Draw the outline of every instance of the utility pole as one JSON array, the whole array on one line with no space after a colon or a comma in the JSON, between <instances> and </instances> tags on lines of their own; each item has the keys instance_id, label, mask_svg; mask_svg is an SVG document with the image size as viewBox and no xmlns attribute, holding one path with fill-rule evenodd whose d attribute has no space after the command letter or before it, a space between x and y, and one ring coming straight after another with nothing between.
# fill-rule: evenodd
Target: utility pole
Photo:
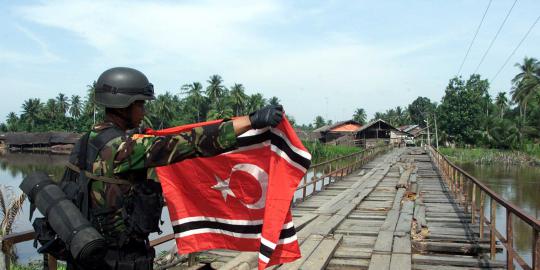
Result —
<instances>
[{"instance_id":1,"label":"utility pole","mask_svg":"<svg viewBox=\"0 0 540 270\"><path fill-rule=\"evenodd\" d=\"M438 145L439 138L438 140L438 135L437 120L435 112L433 115L434 117L435 129L436 143L436 147L437 151L439 148L439 143Z\"/></svg>"},{"instance_id":2,"label":"utility pole","mask_svg":"<svg viewBox=\"0 0 540 270\"><path fill-rule=\"evenodd\" d=\"M429 126L429 118L428 116L426 120L423 120L427 123L427 127L425 128L427 128L428 142L427 144L428 146L431 145L430 135Z\"/></svg>"}]
</instances>

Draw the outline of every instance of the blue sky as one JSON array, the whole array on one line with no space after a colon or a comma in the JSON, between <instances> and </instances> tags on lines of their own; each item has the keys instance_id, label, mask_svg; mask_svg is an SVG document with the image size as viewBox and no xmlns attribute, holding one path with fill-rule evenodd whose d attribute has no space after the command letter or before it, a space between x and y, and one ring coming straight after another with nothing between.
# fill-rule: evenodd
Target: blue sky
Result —
<instances>
[{"instance_id":1,"label":"blue sky","mask_svg":"<svg viewBox=\"0 0 540 270\"><path fill-rule=\"evenodd\" d=\"M20 113L23 101L31 97L50 98L60 93L84 95L89 84L105 69L116 66L134 67L146 73L155 86L157 93L178 93L181 85L195 81L205 82L211 74L221 74L227 86L237 83L244 84L248 93L262 92L266 97L276 96L281 99L287 113L293 115L299 123L310 123L318 114L336 121L350 118L356 108L364 108L371 117L375 112L410 103L419 95L439 102L449 79L456 74L488 1L276 1L54 1L0 1L0 90L2 94L0 121L11 111ZM540 13L540 1L519 0L478 72L490 80ZM494 0L461 73L467 77L473 72L512 4L513 0ZM510 90L510 80L518 71L513 65L529 55L540 59L540 25L537 25L491 86L491 94Z\"/></svg>"}]
</instances>

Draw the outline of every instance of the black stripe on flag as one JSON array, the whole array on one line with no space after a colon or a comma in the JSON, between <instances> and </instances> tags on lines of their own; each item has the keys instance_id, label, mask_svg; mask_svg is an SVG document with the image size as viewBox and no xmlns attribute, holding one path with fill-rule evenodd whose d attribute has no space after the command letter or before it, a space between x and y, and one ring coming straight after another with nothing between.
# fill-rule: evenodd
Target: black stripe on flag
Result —
<instances>
[{"instance_id":1,"label":"black stripe on flag","mask_svg":"<svg viewBox=\"0 0 540 270\"><path fill-rule=\"evenodd\" d=\"M173 226L174 233L180 233L192 230L199 229L218 229L233 232L235 233L254 234L260 233L262 230L262 224L256 225L237 225L218 222L212 221L193 221Z\"/></svg>"},{"instance_id":2,"label":"black stripe on flag","mask_svg":"<svg viewBox=\"0 0 540 270\"><path fill-rule=\"evenodd\" d=\"M295 227L293 226L287 229L282 229L279 239L285 239L294 236L296 233Z\"/></svg>"},{"instance_id":3,"label":"black stripe on flag","mask_svg":"<svg viewBox=\"0 0 540 270\"><path fill-rule=\"evenodd\" d=\"M271 258L272 254L274 251L274 249L261 243L260 248L260 253L266 257L269 258Z\"/></svg>"},{"instance_id":4,"label":"black stripe on flag","mask_svg":"<svg viewBox=\"0 0 540 270\"><path fill-rule=\"evenodd\" d=\"M241 234L256 234L261 233L262 229L262 224L256 225L240 225L230 224L214 221L194 221L188 222L182 224L174 225L173 230L175 234L184 233L192 230L201 229L217 229L230 232ZM293 226L286 229L281 230L279 239L285 239L294 236L296 233L295 227Z\"/></svg>"},{"instance_id":5,"label":"black stripe on flag","mask_svg":"<svg viewBox=\"0 0 540 270\"><path fill-rule=\"evenodd\" d=\"M272 144L284 152L288 155L290 159L299 164L307 170L310 166L311 162L310 160L303 157L297 153L292 149L289 146L283 138L275 134L269 130L267 131L256 135L244 137L237 137L237 145L240 147L248 146L270 140Z\"/></svg>"}]
</instances>

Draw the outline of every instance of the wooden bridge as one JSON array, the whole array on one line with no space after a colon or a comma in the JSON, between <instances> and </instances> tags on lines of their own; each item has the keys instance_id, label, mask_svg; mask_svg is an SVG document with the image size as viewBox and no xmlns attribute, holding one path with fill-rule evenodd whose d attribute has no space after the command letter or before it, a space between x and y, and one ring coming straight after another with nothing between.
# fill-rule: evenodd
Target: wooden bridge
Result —
<instances>
[{"instance_id":1,"label":"wooden bridge","mask_svg":"<svg viewBox=\"0 0 540 270\"><path fill-rule=\"evenodd\" d=\"M512 269L516 266L522 269L540 269L540 222L524 213L517 207L501 198L487 187L453 164L434 149L408 148L390 148L385 146L370 149L312 166L298 188L292 210L303 258L288 264L271 267L271 269L343 269L426 269L449 270L472 269ZM189 262L172 269L198 269L205 263L215 269L230 270L243 270L256 269L258 254L251 252L240 252L221 250L212 250L190 256ZM527 262L517 253L513 245L512 221L514 217L531 227L531 259ZM32 231L0 238L0 244L8 242L15 243L32 239ZM506 210L505 225L506 230L501 234L496 228L497 219L495 211L497 204ZM153 247L174 239L173 234L151 241Z\"/></svg>"},{"instance_id":2,"label":"wooden bridge","mask_svg":"<svg viewBox=\"0 0 540 270\"><path fill-rule=\"evenodd\" d=\"M302 258L292 263L272 268L285 270L294 269L423 269L453 270L466 269L514 269L514 263L525 269L539 269L539 220L527 220L533 229L533 261L528 264L515 252L511 240L507 241L495 228L495 208L492 204L491 216L494 221L487 220L484 215L484 201L486 197L492 198L487 188L470 181L465 177L475 178L454 168L453 165L433 149L409 148L398 148L385 151L369 162L377 153L364 153L350 162L351 166L340 167L335 161L319 165L309 180L305 179L298 191L302 193L292 209L302 253ZM256 269L257 253L217 250L201 253L200 257L216 269L228 270ZM519 209L513 209L509 204L510 217L524 215ZM495 255L503 251L503 245L507 254ZM490 201L495 204L499 197ZM511 224L509 234L512 240Z\"/></svg>"}]
</instances>

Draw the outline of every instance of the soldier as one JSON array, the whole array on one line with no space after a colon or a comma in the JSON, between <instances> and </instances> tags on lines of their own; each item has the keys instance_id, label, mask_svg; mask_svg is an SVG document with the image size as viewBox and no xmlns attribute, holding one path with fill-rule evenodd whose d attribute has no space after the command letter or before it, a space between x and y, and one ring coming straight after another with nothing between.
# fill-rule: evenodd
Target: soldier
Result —
<instances>
[{"instance_id":1,"label":"soldier","mask_svg":"<svg viewBox=\"0 0 540 270\"><path fill-rule=\"evenodd\" d=\"M105 107L105 121L94 126L91 131L79 141L71 155L68 167L77 173L88 178L83 184L78 184L77 194L73 194L81 211L98 231L105 237L108 246L103 264L96 262L83 265L73 262L68 262L68 269L109 269L113 270L152 269L155 252L149 245L148 235L153 232L158 232L161 212L163 204L162 192L160 184L149 179L150 168L171 164L189 158L217 155L235 148L236 137L250 129L277 125L282 119L283 110L281 106L268 106L249 115L194 129L177 135L161 136L132 135L142 133L136 129L143 119L145 101L154 99L153 86L144 74L137 70L123 67L116 67L108 70L101 74L95 86L95 102ZM63 190L70 196L69 188Z\"/></svg>"}]
</instances>

